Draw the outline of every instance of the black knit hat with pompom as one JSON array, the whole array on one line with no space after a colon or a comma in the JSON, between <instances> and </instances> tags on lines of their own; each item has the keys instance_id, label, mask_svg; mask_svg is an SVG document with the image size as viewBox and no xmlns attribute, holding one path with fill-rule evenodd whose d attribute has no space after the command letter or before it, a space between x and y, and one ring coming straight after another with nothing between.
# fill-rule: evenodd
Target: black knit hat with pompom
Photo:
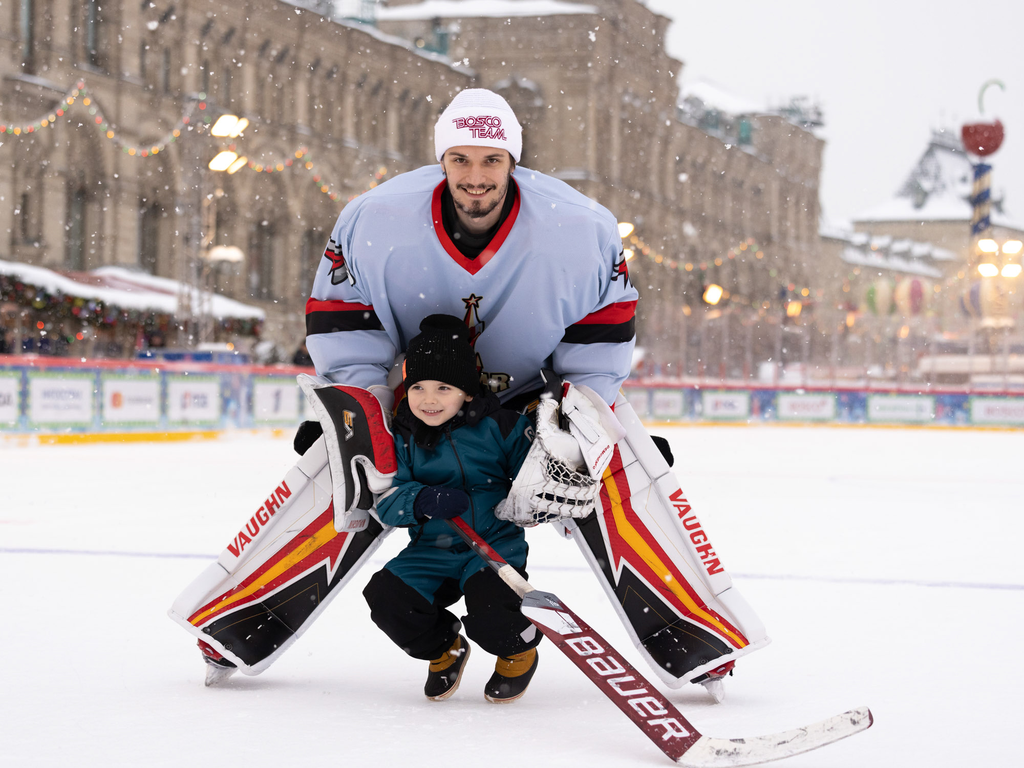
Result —
<instances>
[{"instance_id":1,"label":"black knit hat with pompom","mask_svg":"<svg viewBox=\"0 0 1024 768\"><path fill-rule=\"evenodd\" d=\"M418 382L426 380L436 380L453 386L473 396L480 392L480 374L477 369L475 352L469 342L469 329L461 319L450 315L436 314L426 317L420 324L420 333L409 342L404 363L403 376L406 389Z\"/></svg>"}]
</instances>

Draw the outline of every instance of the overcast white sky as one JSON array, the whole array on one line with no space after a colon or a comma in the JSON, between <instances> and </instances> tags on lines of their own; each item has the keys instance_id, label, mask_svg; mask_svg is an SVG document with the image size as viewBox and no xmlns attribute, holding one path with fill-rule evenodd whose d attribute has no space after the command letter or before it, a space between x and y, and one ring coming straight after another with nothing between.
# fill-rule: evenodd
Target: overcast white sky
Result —
<instances>
[{"instance_id":1,"label":"overcast white sky","mask_svg":"<svg viewBox=\"0 0 1024 768\"><path fill-rule=\"evenodd\" d=\"M641 0L651 9L674 20L668 34L668 51L684 63L683 80L707 79L740 96L772 106L803 93L819 101L824 111L826 144L821 192L823 214L835 224L891 197L926 148L931 128L950 127L958 132L964 122L978 119L978 92L986 81L997 77L1006 89L987 88L984 103L987 122L998 117L1007 129L1003 147L992 157L994 187L1007 191L1007 213L1024 222L1024 1L1016 0L864 0L855 3L814 0L731 0L727 3L687 0Z\"/></svg>"}]
</instances>

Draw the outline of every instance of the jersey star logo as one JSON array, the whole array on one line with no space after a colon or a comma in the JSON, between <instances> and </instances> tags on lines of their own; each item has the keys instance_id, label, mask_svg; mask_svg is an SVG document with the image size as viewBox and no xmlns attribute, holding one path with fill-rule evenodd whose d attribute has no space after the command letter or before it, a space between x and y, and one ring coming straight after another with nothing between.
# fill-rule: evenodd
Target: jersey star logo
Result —
<instances>
[{"instance_id":1,"label":"jersey star logo","mask_svg":"<svg viewBox=\"0 0 1024 768\"><path fill-rule=\"evenodd\" d=\"M466 309L464 317L464 321L466 325L470 330L470 336L469 340L471 345L475 345L475 341L483 331L485 327L485 323L479 319L479 308L483 298L473 293L468 297L462 299Z\"/></svg>"}]
</instances>

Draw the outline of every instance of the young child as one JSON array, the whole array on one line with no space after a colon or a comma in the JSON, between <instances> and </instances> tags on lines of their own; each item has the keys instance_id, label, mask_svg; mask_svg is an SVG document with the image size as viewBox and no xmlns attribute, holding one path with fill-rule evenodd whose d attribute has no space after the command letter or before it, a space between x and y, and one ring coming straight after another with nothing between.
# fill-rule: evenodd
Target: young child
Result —
<instances>
[{"instance_id":1,"label":"young child","mask_svg":"<svg viewBox=\"0 0 1024 768\"><path fill-rule=\"evenodd\" d=\"M407 547L373 576L363 592L376 625L410 656L430 661L424 695L435 701L447 699L456 691L471 648L459 628L484 650L497 656L494 673L485 686L485 699L498 704L522 697L537 667L537 647L543 635L519 612L520 599L449 527L446 520L459 516L525 577L528 548L522 528L493 516L494 506L505 497L530 447L530 424L527 418L501 408L496 395L481 387L474 351L468 341L468 328L456 317L432 314L420 323L420 334L409 342L403 369L406 398L400 403L393 424L399 468L392 487L375 507L383 524L409 527L410 541ZM447 609L464 596L467 611L461 622Z\"/></svg>"}]
</instances>

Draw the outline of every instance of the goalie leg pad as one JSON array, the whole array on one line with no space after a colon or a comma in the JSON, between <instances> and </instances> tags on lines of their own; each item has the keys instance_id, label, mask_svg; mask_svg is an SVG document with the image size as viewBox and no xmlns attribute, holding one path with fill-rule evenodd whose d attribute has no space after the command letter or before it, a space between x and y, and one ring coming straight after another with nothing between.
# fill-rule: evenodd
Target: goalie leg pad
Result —
<instances>
[{"instance_id":1,"label":"goalie leg pad","mask_svg":"<svg viewBox=\"0 0 1024 768\"><path fill-rule=\"evenodd\" d=\"M626 431L605 474L598 508L594 514L579 523L573 535L603 585L641 654L668 685L676 687L768 643L763 625L732 585L732 580L662 455L626 401L621 395L614 410Z\"/></svg>"},{"instance_id":2,"label":"goalie leg pad","mask_svg":"<svg viewBox=\"0 0 1024 768\"><path fill-rule=\"evenodd\" d=\"M264 671L301 635L379 546L390 531L369 515L348 521L351 528L338 532L331 497L332 486L326 448L322 437L310 448L239 531L215 563L211 564L175 601L168 613L172 619L251 676Z\"/></svg>"}]
</instances>

